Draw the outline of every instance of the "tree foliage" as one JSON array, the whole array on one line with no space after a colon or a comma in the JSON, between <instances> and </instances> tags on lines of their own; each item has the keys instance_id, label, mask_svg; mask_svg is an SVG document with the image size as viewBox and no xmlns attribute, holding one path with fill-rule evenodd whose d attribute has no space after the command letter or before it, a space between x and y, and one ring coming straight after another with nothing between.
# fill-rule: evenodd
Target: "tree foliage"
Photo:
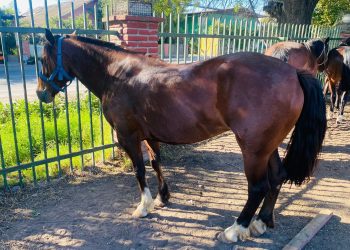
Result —
<instances>
[{"instance_id":1,"label":"tree foliage","mask_svg":"<svg viewBox=\"0 0 350 250\"><path fill-rule=\"evenodd\" d=\"M339 22L344 14L349 13L350 13L350 1L348 0L335 0L331 1L327 0L320 0L317 5L313 14L313 18L312 20L313 24L324 25L334 25Z\"/></svg>"},{"instance_id":2,"label":"tree foliage","mask_svg":"<svg viewBox=\"0 0 350 250\"><path fill-rule=\"evenodd\" d=\"M0 25L7 26L12 26L14 21L7 17L11 17L11 14L13 17L14 12L12 8L11 7L7 7L3 9L0 8ZM15 38L14 33L5 33L4 36L4 38L6 46L6 52L9 54L15 54L17 50L16 47L17 47ZM2 44L0 39L0 50L2 50Z\"/></svg>"}]
</instances>

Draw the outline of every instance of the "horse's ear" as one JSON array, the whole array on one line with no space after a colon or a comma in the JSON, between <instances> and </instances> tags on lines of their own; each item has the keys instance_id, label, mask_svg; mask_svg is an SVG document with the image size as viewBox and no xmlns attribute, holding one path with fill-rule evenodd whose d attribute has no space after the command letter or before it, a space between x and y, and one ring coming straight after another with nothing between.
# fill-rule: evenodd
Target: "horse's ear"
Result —
<instances>
[{"instance_id":1,"label":"horse's ear","mask_svg":"<svg viewBox=\"0 0 350 250\"><path fill-rule=\"evenodd\" d=\"M45 29L45 37L48 42L49 42L53 47L55 43L55 39L52 33L49 29Z\"/></svg>"},{"instance_id":2,"label":"horse's ear","mask_svg":"<svg viewBox=\"0 0 350 250\"><path fill-rule=\"evenodd\" d=\"M328 43L330 39L330 37L328 37L324 39L324 43L327 44L328 44Z\"/></svg>"},{"instance_id":3,"label":"horse's ear","mask_svg":"<svg viewBox=\"0 0 350 250\"><path fill-rule=\"evenodd\" d=\"M72 36L76 36L77 35L77 31L75 29L71 34Z\"/></svg>"}]
</instances>

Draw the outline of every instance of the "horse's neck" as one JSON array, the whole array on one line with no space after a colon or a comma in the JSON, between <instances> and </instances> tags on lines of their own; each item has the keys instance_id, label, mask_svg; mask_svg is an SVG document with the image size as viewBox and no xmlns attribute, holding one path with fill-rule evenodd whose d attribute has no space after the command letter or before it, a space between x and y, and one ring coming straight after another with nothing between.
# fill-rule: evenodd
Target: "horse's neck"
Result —
<instances>
[{"instance_id":1,"label":"horse's neck","mask_svg":"<svg viewBox=\"0 0 350 250\"><path fill-rule=\"evenodd\" d=\"M106 78L106 66L103 64L107 64L109 60L105 53L100 53L96 49L94 50L93 46L78 46L74 44L70 44L69 50L67 54L69 58L70 67L74 74L81 83L95 95L101 99L105 88L107 83L105 80Z\"/></svg>"}]
</instances>

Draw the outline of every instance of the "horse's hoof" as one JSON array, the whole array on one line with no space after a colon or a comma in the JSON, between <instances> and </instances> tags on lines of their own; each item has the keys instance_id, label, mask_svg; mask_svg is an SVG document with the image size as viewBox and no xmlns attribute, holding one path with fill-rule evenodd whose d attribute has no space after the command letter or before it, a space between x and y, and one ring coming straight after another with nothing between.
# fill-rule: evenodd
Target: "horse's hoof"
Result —
<instances>
[{"instance_id":1,"label":"horse's hoof","mask_svg":"<svg viewBox=\"0 0 350 250\"><path fill-rule=\"evenodd\" d=\"M148 214L147 209L140 204L134 212L133 211L132 217L137 218L143 218L147 216Z\"/></svg>"},{"instance_id":2,"label":"horse's hoof","mask_svg":"<svg viewBox=\"0 0 350 250\"><path fill-rule=\"evenodd\" d=\"M226 237L224 232L219 232L221 233L218 233L216 238L221 242L228 244L233 243L233 241L228 240Z\"/></svg>"},{"instance_id":3,"label":"horse's hoof","mask_svg":"<svg viewBox=\"0 0 350 250\"><path fill-rule=\"evenodd\" d=\"M244 241L248 238L250 237L250 233L249 229L237 224L237 222L235 222L232 226L225 229L225 231L220 233L217 238L221 241L225 243L233 243L238 241L239 240Z\"/></svg>"},{"instance_id":4,"label":"horse's hoof","mask_svg":"<svg viewBox=\"0 0 350 250\"><path fill-rule=\"evenodd\" d=\"M147 216L149 212L151 212L154 208L154 204L153 200L149 200L152 202L143 203L141 202L133 213L132 216L135 218L143 218Z\"/></svg>"},{"instance_id":5,"label":"horse's hoof","mask_svg":"<svg viewBox=\"0 0 350 250\"><path fill-rule=\"evenodd\" d=\"M250 234L256 237L260 236L261 235L266 232L267 228L266 224L260 219L256 219L258 220L254 220L249 226Z\"/></svg>"},{"instance_id":6,"label":"horse's hoof","mask_svg":"<svg viewBox=\"0 0 350 250\"><path fill-rule=\"evenodd\" d=\"M167 203L162 201L161 202L161 198L157 196L155 200L154 198L154 206L160 208L161 208L165 207Z\"/></svg>"},{"instance_id":7,"label":"horse's hoof","mask_svg":"<svg viewBox=\"0 0 350 250\"><path fill-rule=\"evenodd\" d=\"M336 122L337 124L342 122L344 120L344 116L342 115L338 115Z\"/></svg>"}]
</instances>

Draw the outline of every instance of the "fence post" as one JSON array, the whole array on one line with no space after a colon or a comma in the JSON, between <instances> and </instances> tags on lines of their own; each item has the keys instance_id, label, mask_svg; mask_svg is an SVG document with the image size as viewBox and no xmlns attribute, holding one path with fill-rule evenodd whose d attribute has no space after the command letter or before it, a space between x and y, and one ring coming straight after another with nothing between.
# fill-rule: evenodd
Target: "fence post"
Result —
<instances>
[{"instance_id":1,"label":"fence post","mask_svg":"<svg viewBox=\"0 0 350 250\"><path fill-rule=\"evenodd\" d=\"M141 52L146 53L153 56L158 56L158 39L159 41L158 31L159 23L163 21L163 18L148 16L142 16L120 15L109 16L109 26L110 30L114 30L120 33L120 37L111 37L111 41L126 48L136 52ZM104 22L108 21L104 17Z\"/></svg>"}]
</instances>

